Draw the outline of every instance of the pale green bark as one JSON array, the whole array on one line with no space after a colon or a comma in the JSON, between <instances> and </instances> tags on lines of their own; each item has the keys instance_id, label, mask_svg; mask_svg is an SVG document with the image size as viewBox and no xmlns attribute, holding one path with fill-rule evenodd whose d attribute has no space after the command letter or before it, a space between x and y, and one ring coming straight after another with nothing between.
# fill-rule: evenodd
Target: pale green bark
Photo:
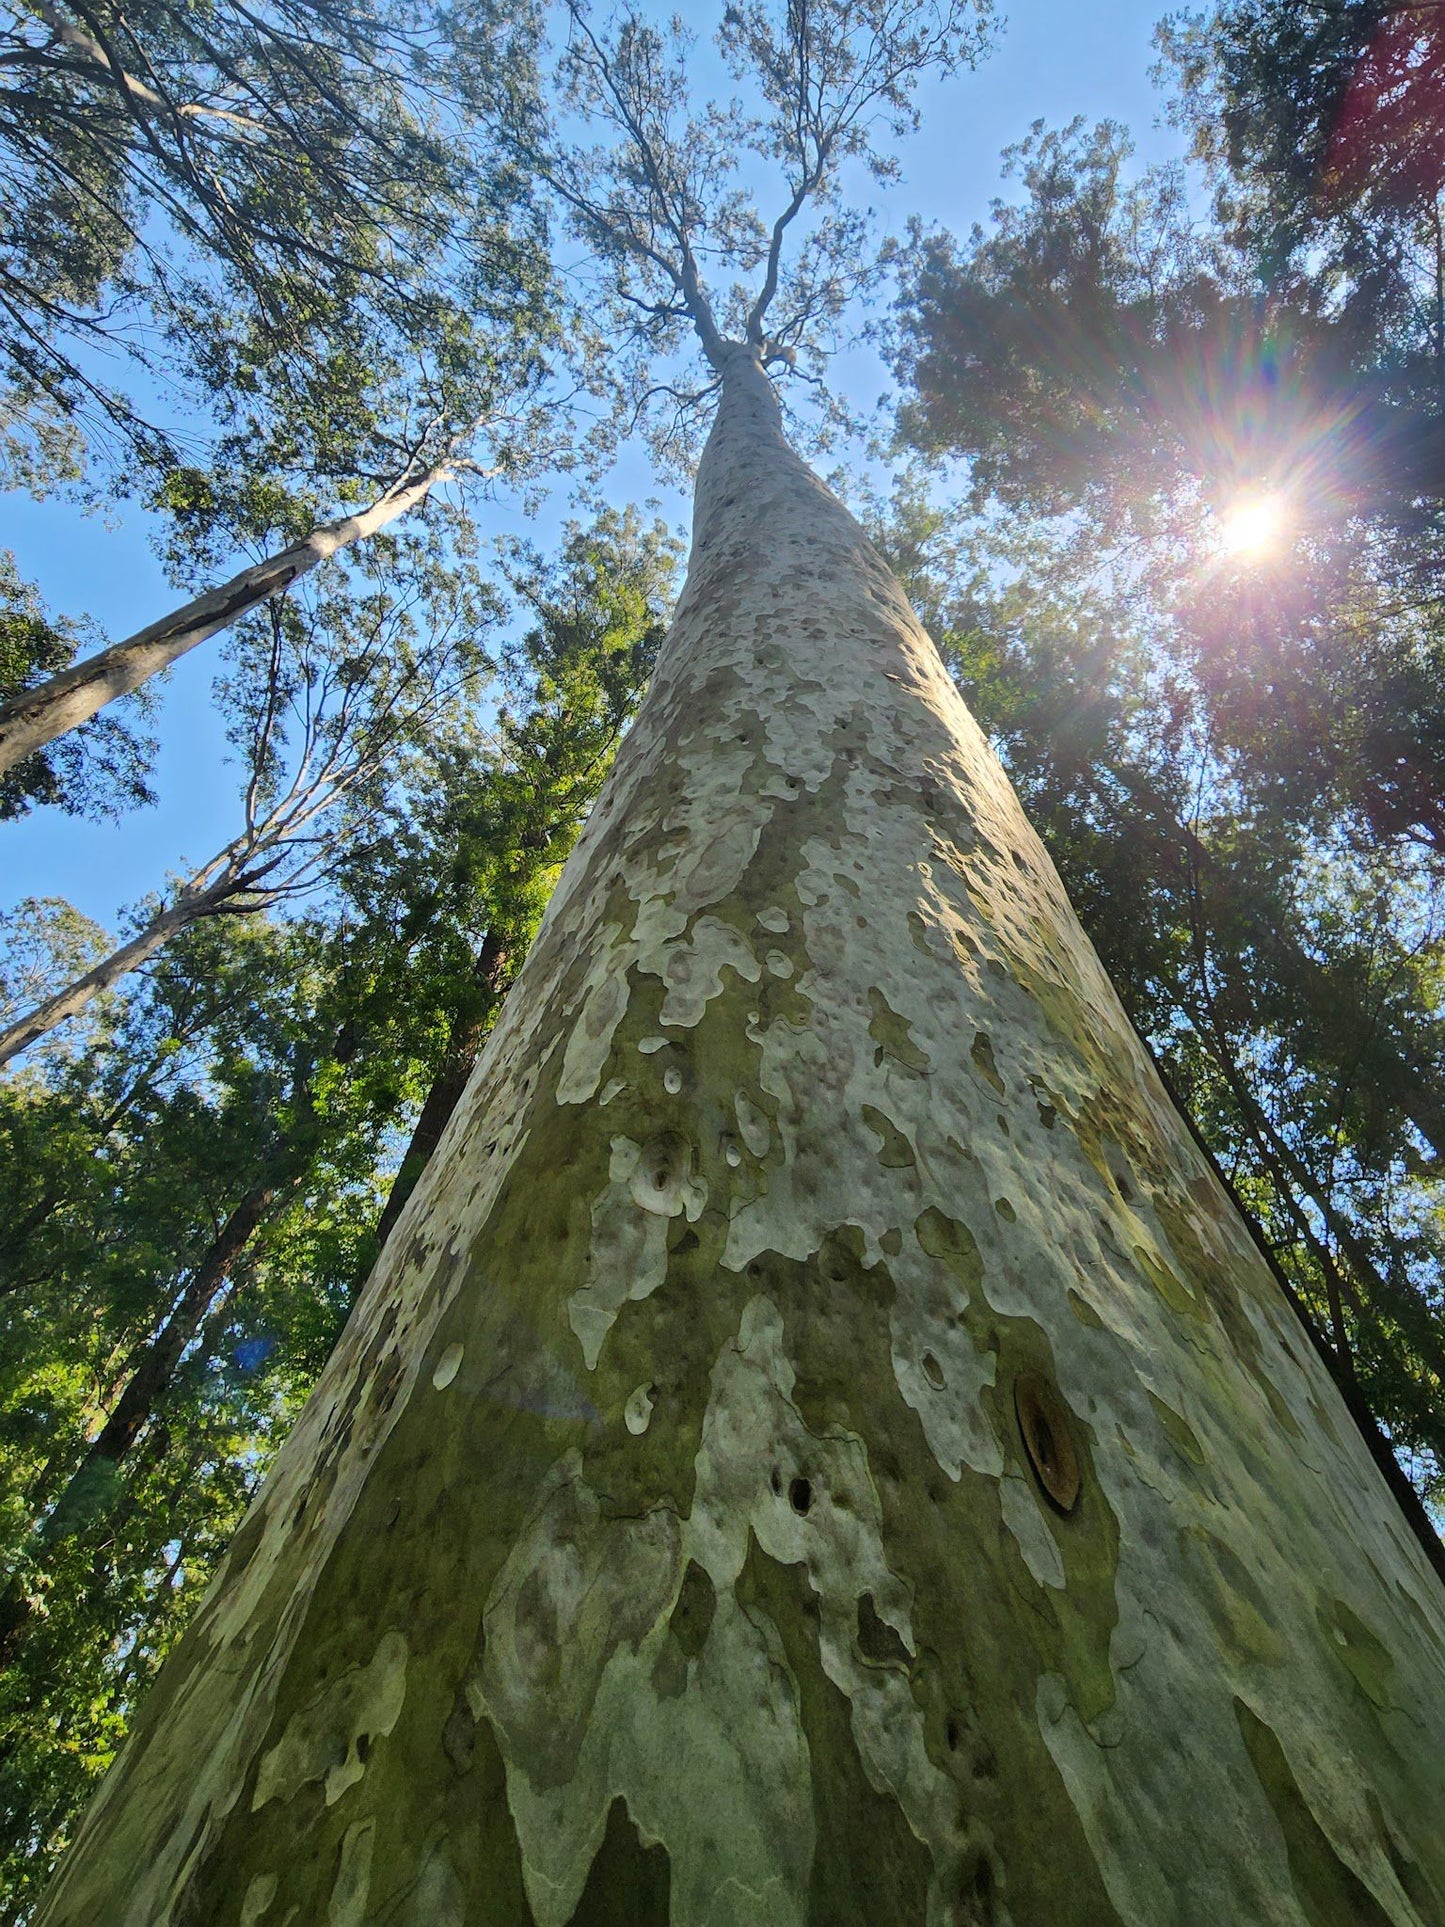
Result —
<instances>
[{"instance_id":1,"label":"pale green bark","mask_svg":"<svg viewBox=\"0 0 1445 1927\"><path fill-rule=\"evenodd\" d=\"M41 1914L46 1926L328 1923L734 1924L1163 1923L1439 1923L1445 1910L1445 1620L1440 1587L1235 1213L1162 1092L1005 779L888 573L851 520L786 448L763 376L738 349L703 465L690 579L654 684L456 1115L217 1585L163 1674Z\"/></svg>"}]
</instances>

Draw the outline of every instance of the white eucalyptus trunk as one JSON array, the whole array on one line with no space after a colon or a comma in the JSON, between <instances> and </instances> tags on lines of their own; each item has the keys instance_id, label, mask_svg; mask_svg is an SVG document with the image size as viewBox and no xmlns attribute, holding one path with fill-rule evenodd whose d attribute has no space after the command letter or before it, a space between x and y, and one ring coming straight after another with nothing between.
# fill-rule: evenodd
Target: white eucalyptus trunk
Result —
<instances>
[{"instance_id":1,"label":"white eucalyptus trunk","mask_svg":"<svg viewBox=\"0 0 1445 1927\"><path fill-rule=\"evenodd\" d=\"M1250 1238L1159 1084L1000 769L879 556L784 443L767 381L737 349L701 473L691 574L657 676L469 1087L312 1400L86 1821L41 1917L47 1927L404 1923L759 1927L973 1923L1226 1927L1445 1921L1445 1614L1441 1586Z\"/></svg>"},{"instance_id":2,"label":"white eucalyptus trunk","mask_svg":"<svg viewBox=\"0 0 1445 1927\"><path fill-rule=\"evenodd\" d=\"M54 740L85 723L109 703L125 695L272 596L286 592L322 561L385 527L417 505L453 471L437 465L409 484L392 489L365 510L317 527L302 540L248 568L130 636L0 705L0 772L5 771Z\"/></svg>"},{"instance_id":3,"label":"white eucalyptus trunk","mask_svg":"<svg viewBox=\"0 0 1445 1927\"><path fill-rule=\"evenodd\" d=\"M216 880L211 866L197 878L192 879L135 934L92 967L0 1031L0 1066L8 1062L69 1019L82 1013L97 998L160 951L174 935L200 919L215 914L220 905L238 893L245 873L230 867Z\"/></svg>"}]
</instances>

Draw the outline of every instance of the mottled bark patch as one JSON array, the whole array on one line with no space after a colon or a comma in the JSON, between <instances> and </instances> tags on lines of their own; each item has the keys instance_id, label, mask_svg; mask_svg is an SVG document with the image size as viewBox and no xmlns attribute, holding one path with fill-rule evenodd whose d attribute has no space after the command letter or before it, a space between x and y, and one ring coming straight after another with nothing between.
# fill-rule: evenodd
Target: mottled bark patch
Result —
<instances>
[{"instance_id":1,"label":"mottled bark patch","mask_svg":"<svg viewBox=\"0 0 1445 1927\"><path fill-rule=\"evenodd\" d=\"M892 1672L903 1666L928 1757L953 1785L946 1821L933 1836L936 1902L950 1921L1117 1921L1069 1795L1035 1723L1018 1715L1045 1676L1070 1677L1080 1702L1094 1711L1108 1694L1113 1532L1097 1508L1070 1553L1065 1573L1077 1596L1042 1586L1031 1574L1005 1521L998 1480L967 1473L955 1482L938 1469L917 1414L904 1404L892 1372L859 1369L887 1346L896 1291L887 1263L865 1264L857 1232L842 1231L805 1265L769 1255L760 1280L784 1310L788 1350L797 1367L794 1402L815 1436L855 1433L868 1440L868 1469L881 1506L883 1541L891 1566L910 1581L912 1650L878 1616L869 1594L856 1593L845 1637L867 1671ZM981 1280L977 1249L962 1228L940 1214L929 1223L927 1243L950 1256L973 1287ZM982 1348L1009 1362L1015 1355L985 1304L976 1312ZM851 1746L864 1756L874 1713L854 1697ZM1022 1449L1010 1403L997 1414L1013 1431L1007 1450L1021 1470ZM1029 1845L1043 1835L1058 1841L1058 1860L1042 1857ZM1024 1338L1018 1355L1048 1366L1043 1349ZM803 1599L805 1623L818 1615Z\"/></svg>"},{"instance_id":2,"label":"mottled bark patch","mask_svg":"<svg viewBox=\"0 0 1445 1927\"><path fill-rule=\"evenodd\" d=\"M1338 1855L1303 1796L1276 1735L1241 1698L1235 1698L1234 1705L1240 1732L1252 1765L1281 1829L1297 1896L1311 1927L1390 1927L1391 1916L1359 1878L1358 1874Z\"/></svg>"},{"instance_id":3,"label":"mottled bark patch","mask_svg":"<svg viewBox=\"0 0 1445 1927\"><path fill-rule=\"evenodd\" d=\"M865 1770L852 1728L850 1702L828 1676L820 1652L819 1603L802 1564L786 1564L770 1559L750 1536L747 1558L737 1583L737 1600L752 1617L764 1616L779 1636L790 1673L809 1752L816 1838L805 1916L810 1927L872 1927L880 1920L926 1921L932 1867L927 1847L912 1833L893 1789L873 1787Z\"/></svg>"}]
</instances>

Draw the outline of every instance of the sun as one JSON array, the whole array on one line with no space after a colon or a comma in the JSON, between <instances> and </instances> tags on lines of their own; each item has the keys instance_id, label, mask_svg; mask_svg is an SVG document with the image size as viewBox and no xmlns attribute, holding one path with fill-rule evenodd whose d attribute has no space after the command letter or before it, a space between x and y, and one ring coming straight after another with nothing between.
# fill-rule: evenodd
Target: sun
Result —
<instances>
[{"instance_id":1,"label":"sun","mask_svg":"<svg viewBox=\"0 0 1445 1927\"><path fill-rule=\"evenodd\" d=\"M1221 552L1246 561L1263 561L1280 548L1286 525L1285 504L1279 495L1260 492L1239 497L1222 512L1218 526L1218 539Z\"/></svg>"}]
</instances>

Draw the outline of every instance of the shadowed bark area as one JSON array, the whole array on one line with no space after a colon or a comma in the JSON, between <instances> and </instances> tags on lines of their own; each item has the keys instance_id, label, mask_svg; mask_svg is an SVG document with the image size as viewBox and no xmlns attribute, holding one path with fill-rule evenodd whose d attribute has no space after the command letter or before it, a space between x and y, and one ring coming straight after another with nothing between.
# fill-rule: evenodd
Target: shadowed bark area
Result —
<instances>
[{"instance_id":1,"label":"shadowed bark area","mask_svg":"<svg viewBox=\"0 0 1445 1927\"><path fill-rule=\"evenodd\" d=\"M827 1676L822 1663L820 1613L803 1565L783 1565L769 1559L750 1537L748 1557L737 1584L737 1597L745 1612L777 1630L797 1690L799 1712L818 1789L815 1811L817 1834L808 1899L809 1919L842 1927L866 1927L879 1918L926 1920L930 1867L927 1849L912 1833L896 1801L868 1785L852 1742L849 1701ZM879 1663L899 1662L907 1669L909 1656L894 1633L898 1653L876 1653Z\"/></svg>"},{"instance_id":2,"label":"shadowed bark area","mask_svg":"<svg viewBox=\"0 0 1445 1927\"><path fill-rule=\"evenodd\" d=\"M569 1927L669 1927L670 1876L666 1853L661 1847L645 1848L627 1811L625 1801L619 1797L611 1804L603 1842L589 1872L587 1884Z\"/></svg>"},{"instance_id":3,"label":"shadowed bark area","mask_svg":"<svg viewBox=\"0 0 1445 1927\"><path fill-rule=\"evenodd\" d=\"M318 1387L202 1609L161 1674L40 1915L46 1925L442 1921L501 1927L664 1917L676 1927L884 1927L1254 1921L1301 1927L1357 1902L1402 1927L1445 1919L1442 1591L1258 1251L1149 1065L1001 771L876 552L787 446L756 354L722 344L723 399L701 468L690 578L652 686L475 1071Z\"/></svg>"}]
</instances>

